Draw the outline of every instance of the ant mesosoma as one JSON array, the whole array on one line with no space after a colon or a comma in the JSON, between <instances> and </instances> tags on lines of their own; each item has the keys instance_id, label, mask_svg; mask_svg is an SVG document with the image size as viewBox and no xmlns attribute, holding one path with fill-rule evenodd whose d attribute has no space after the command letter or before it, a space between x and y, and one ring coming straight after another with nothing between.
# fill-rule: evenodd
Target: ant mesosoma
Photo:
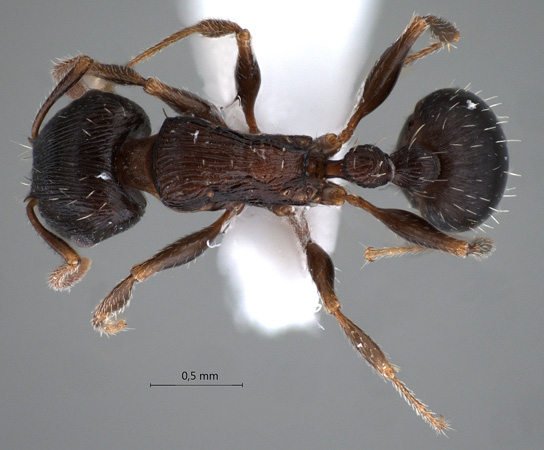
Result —
<instances>
[{"instance_id":1,"label":"ant mesosoma","mask_svg":"<svg viewBox=\"0 0 544 450\"><path fill-rule=\"evenodd\" d=\"M334 266L328 254L313 241L301 207L350 204L370 213L411 245L404 247L366 250L365 257L370 260L389 255L435 249L459 256L485 256L493 250L493 240L480 237L469 243L439 231L466 231L484 222L500 201L506 183L508 163L506 140L497 119L482 99L462 89L441 89L420 100L401 132L396 151L389 156L374 145L357 145L340 160L329 159L348 142L361 119L378 107L390 94L403 66L457 41L460 34L452 24L436 16L414 16L400 37L383 53L367 77L357 104L344 129L338 134L330 133L316 138L300 135L261 134L255 117L254 106L260 86L260 70L252 50L250 32L226 20L205 20L175 33L122 65L102 64L83 55L58 63L52 71L57 84L39 111L32 126L33 164L31 191L26 199L28 218L39 234L65 261L49 278L50 287L65 291L81 280L90 266L90 260L81 256L59 236L86 248L133 226L143 214L146 202L141 190L153 195L170 208L181 212L225 210L212 225L176 241L134 268L96 308L91 324L99 331L112 334L124 329L127 322L116 318L130 300L134 284L162 270L185 264L202 254L246 204L265 208L289 220L306 256L308 269L327 312L333 314L355 348L378 373L391 381L408 403L435 429L442 432L448 425L442 416L437 417L396 377L396 370L376 343L342 313L334 289ZM226 124L218 108L192 93L166 85L155 78L144 78L132 68L173 43L195 33L211 38L235 35L239 54L234 74L239 100L249 132L232 131ZM421 216L400 209L381 209L330 180L340 178L369 189L391 183L400 186ZM115 85L141 86L145 92L167 103L179 116L166 118L158 133L152 136L148 117L141 107L130 100L112 92ZM66 93L74 100L39 130L51 106ZM413 44L428 28L437 41L414 54L408 55ZM89 89L85 83L93 77L102 81L101 89ZM35 214L36 205L44 219L54 233L44 227Z\"/></svg>"}]
</instances>

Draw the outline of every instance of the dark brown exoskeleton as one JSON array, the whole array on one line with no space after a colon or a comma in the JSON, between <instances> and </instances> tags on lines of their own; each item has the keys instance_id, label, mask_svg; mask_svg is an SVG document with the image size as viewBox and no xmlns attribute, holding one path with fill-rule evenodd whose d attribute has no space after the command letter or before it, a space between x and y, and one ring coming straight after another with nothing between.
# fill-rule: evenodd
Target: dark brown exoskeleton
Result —
<instances>
[{"instance_id":1,"label":"dark brown exoskeleton","mask_svg":"<svg viewBox=\"0 0 544 450\"><path fill-rule=\"evenodd\" d=\"M330 160L349 140L360 120L379 106L390 94L403 66L458 40L459 33L448 21L432 16L414 17L399 38L384 52L366 79L359 102L343 130L316 138L260 133L253 110L260 84L260 70L252 51L249 31L225 20L205 20L174 34L122 65L101 64L84 55L57 64L53 73L58 83L38 113L32 129L33 156L32 189L26 200L28 217L39 234L66 261L51 274L49 282L54 289L65 290L77 283L90 267L90 260L82 257L62 238L70 239L80 246L91 246L134 225L144 213L145 203L142 191L152 194L173 210L183 211L225 210L211 226L174 242L146 261L133 267L128 277L120 282L96 308L92 322L96 329L112 335L127 325L116 317L130 301L133 285L164 269L184 264L202 254L245 205L260 206L289 219L306 255L308 268L327 312L333 314L356 349L384 378L389 379L413 408L439 432L448 427L444 419L431 413L396 376L396 371L374 341L342 313L334 289L334 266L328 254L312 240L304 215L294 208L300 206L349 204L366 210L411 244L406 247L366 250L368 261L386 255L434 249L460 256L488 254L493 248L492 240L479 238L469 243L447 235L440 230L461 232L473 228L486 220L501 199L507 176L508 159L505 137L491 109L477 96L461 89L441 89L420 100L402 131L395 152L389 156L373 145L360 145L350 149L342 160ZM235 73L238 96L250 132L233 131L226 125L218 108L193 94L140 75L132 67L171 44L195 32L207 37L236 36L238 57ZM391 182L401 187L422 216L402 210L378 208L329 179L340 178L371 189ZM167 118L157 134L153 135L145 112L136 103L112 92L115 85L138 85L173 108L180 116ZM66 93L75 100L59 112L40 130L41 124L52 105ZM410 56L411 45L429 28L437 42ZM93 76L105 83L100 90L89 90L83 82ZM42 226L35 212L36 205L51 231Z\"/></svg>"}]
</instances>

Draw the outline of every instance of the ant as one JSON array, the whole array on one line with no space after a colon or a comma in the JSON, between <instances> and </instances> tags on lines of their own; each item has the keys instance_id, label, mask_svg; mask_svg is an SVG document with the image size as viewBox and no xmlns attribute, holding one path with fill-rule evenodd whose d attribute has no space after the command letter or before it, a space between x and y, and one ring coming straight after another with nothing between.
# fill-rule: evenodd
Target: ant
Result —
<instances>
[{"instance_id":1,"label":"ant","mask_svg":"<svg viewBox=\"0 0 544 450\"><path fill-rule=\"evenodd\" d=\"M57 84L37 114L32 127L33 163L31 191L26 199L28 219L47 244L65 260L50 276L48 285L57 290L67 290L80 281L90 267L90 259L81 256L62 238L69 239L82 248L91 246L133 226L143 215L146 203L142 191L152 194L170 208L180 212L225 210L212 225L176 241L132 269L95 309L92 324L100 333L114 334L126 327L126 322L117 318L130 301L134 285L160 271L190 262L209 248L209 243L225 231L232 219L248 205L265 208L289 221L308 260L306 264L328 314L333 314L354 347L380 375L389 380L420 416L439 432L449 427L443 416L435 416L396 376L397 369L372 339L341 312L341 305L334 291L334 265L328 254L313 241L304 213L311 205L350 205L367 211L411 245L365 251L366 260L372 261L380 257L436 249L461 257L488 255L495 246L490 238L476 238L470 243L443 233L468 231L487 219L500 201L506 183L508 164L506 140L495 115L480 97L461 89L440 89L419 101L402 130L395 151L390 156L374 145L357 145L340 160L330 160L351 138L359 122L389 97L403 67L458 40L460 34L454 25L436 16L414 16L404 31L381 56L368 74L354 111L341 132L325 134L317 138L300 135L262 134L253 111L261 82L259 66L252 50L250 32L230 20L205 20L176 32L123 65L103 64L83 55L57 63L52 72ZM132 67L193 33L212 38L234 35L239 53L234 73L238 99L247 125L246 133L228 128L219 109L197 95L140 75ZM364 188L374 188L392 183L400 187L421 216L399 209L381 209L330 180L343 179ZM113 92L115 85L139 86L171 107L179 116L166 118L157 134L152 135L149 120L143 109L134 102ZM39 130L50 108L66 94L74 99ZM437 41L413 54L409 54L413 44L428 29ZM35 213L35 206L52 231L43 226ZM98 89L90 89L87 84L94 79L102 83Z\"/></svg>"}]
</instances>

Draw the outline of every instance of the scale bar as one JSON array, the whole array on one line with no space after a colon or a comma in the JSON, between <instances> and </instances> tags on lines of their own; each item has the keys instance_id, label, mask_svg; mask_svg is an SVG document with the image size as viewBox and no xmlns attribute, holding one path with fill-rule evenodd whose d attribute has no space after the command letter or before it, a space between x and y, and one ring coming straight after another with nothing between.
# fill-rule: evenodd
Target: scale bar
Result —
<instances>
[{"instance_id":1,"label":"scale bar","mask_svg":"<svg viewBox=\"0 0 544 450\"><path fill-rule=\"evenodd\" d=\"M231 384L207 384L197 383L175 384L158 384L150 383L150 388L153 387L243 387L243 383Z\"/></svg>"}]
</instances>

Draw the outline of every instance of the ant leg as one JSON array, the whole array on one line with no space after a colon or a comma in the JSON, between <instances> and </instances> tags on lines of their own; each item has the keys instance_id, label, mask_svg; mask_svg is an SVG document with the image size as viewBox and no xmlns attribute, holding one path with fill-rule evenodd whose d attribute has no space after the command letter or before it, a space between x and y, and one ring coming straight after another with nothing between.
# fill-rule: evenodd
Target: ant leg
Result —
<instances>
[{"instance_id":1,"label":"ant leg","mask_svg":"<svg viewBox=\"0 0 544 450\"><path fill-rule=\"evenodd\" d=\"M436 430L442 432L447 428L447 424L443 417L437 417L419 400L414 395L396 376L397 368L389 362L383 351L379 347L371 338L340 311L341 305L335 293L334 286L334 280L335 276L333 263L330 257L319 245L312 241L307 223L304 217L290 210L280 208L272 209L277 215L287 215L306 254L309 272L317 288L323 304L327 312L335 317L353 346L376 371L386 379L391 381L400 394L419 415Z\"/></svg>"},{"instance_id":2,"label":"ant leg","mask_svg":"<svg viewBox=\"0 0 544 450\"><path fill-rule=\"evenodd\" d=\"M93 326L99 331L108 334L114 334L126 327L126 321L116 319L117 314L123 311L129 303L135 282L141 282L160 271L185 264L195 259L209 248L209 243L225 230L230 220L242 211L244 204L235 204L230 209L226 210L220 218L210 226L183 238L164 248L149 259L133 267L130 275L119 283L95 309L92 321Z\"/></svg>"},{"instance_id":3,"label":"ant leg","mask_svg":"<svg viewBox=\"0 0 544 450\"><path fill-rule=\"evenodd\" d=\"M438 230L424 219L411 212L399 209L384 209L375 206L361 197L349 193L342 187L328 182L323 189L319 204L339 206L347 202L353 206L363 209L371 214L398 235L414 245L407 247L396 247L389 249L369 250L364 254L369 261L385 256L391 256L406 253L412 253L432 249L444 251L460 257L471 255L482 257L488 256L494 249L493 240L488 238L477 238L470 243L450 236Z\"/></svg>"},{"instance_id":4,"label":"ant leg","mask_svg":"<svg viewBox=\"0 0 544 450\"><path fill-rule=\"evenodd\" d=\"M369 247L365 250L364 255L365 259L370 262L374 262L379 259L386 257L399 256L406 254L413 254L422 252L429 251L429 248L423 247L416 245L411 246L391 247L383 248L379 248Z\"/></svg>"},{"instance_id":5,"label":"ant leg","mask_svg":"<svg viewBox=\"0 0 544 450\"><path fill-rule=\"evenodd\" d=\"M39 127L50 108L66 92L71 98L79 98L87 89L80 80L85 74L107 81L106 85L100 86L101 90L111 90L113 85L124 85L141 86L145 92L162 100L180 114L190 114L222 126L226 126L217 107L188 91L172 87L154 78L145 78L132 69L133 66L149 58L169 45L195 32L211 38L235 34L238 46L238 59L235 72L237 90L250 132L256 134L260 132L254 115L254 105L260 86L260 70L252 50L250 33L233 22L221 20L204 20L193 26L175 33L138 55L125 65L103 64L83 55L57 63L53 70L53 77L59 82L36 116L32 132L33 139L38 135Z\"/></svg>"},{"instance_id":6,"label":"ant leg","mask_svg":"<svg viewBox=\"0 0 544 450\"><path fill-rule=\"evenodd\" d=\"M406 253L412 253L432 249L445 251L459 257L464 257L471 255L484 257L493 251L494 247L492 239L486 238L477 238L470 243L450 236L438 230L421 217L408 211L397 209L385 209L377 207L360 197L345 192L344 200L354 206L363 209L378 219L395 233L416 246L398 247L377 250L373 249L367 250L365 257L370 261L380 257L398 255Z\"/></svg>"},{"instance_id":7,"label":"ant leg","mask_svg":"<svg viewBox=\"0 0 544 450\"><path fill-rule=\"evenodd\" d=\"M406 254L414 254L429 251L431 248L417 245L413 245L411 246L405 246L381 248L368 247L364 252L364 256L367 261L372 262L385 257L400 256ZM475 238L472 242L468 243L463 241L459 241L459 245L463 250L459 251L459 253L452 253L457 256L464 257L471 255L481 258L487 258L494 250L494 243L492 239L488 238ZM466 244L467 247L466 254L464 249Z\"/></svg>"},{"instance_id":8,"label":"ant leg","mask_svg":"<svg viewBox=\"0 0 544 450\"><path fill-rule=\"evenodd\" d=\"M58 267L50 276L48 282L49 286L56 290L68 290L74 285L82 279L90 267L91 263L90 259L81 256L69 245L62 239L44 227L36 216L34 209L37 204L36 199L30 197L26 199L28 201L27 208L27 215L32 225L48 245L64 259L65 263Z\"/></svg>"},{"instance_id":9,"label":"ant leg","mask_svg":"<svg viewBox=\"0 0 544 450\"><path fill-rule=\"evenodd\" d=\"M443 19L433 16L415 16L401 35L382 55L376 63L364 82L362 95L356 108L344 130L338 135L339 141L343 144L349 140L360 120L382 104L391 92L395 85L401 70L405 65L420 58L433 51L456 42L460 35L454 25ZM432 35L440 41L431 45L409 58L407 56L412 46L416 41L427 29L431 29Z\"/></svg>"},{"instance_id":10,"label":"ant leg","mask_svg":"<svg viewBox=\"0 0 544 450\"><path fill-rule=\"evenodd\" d=\"M427 15L422 18L427 22L433 37L440 41L426 47L418 52L407 57L404 61L404 67L436 51L438 51L445 47L449 50L454 43L458 41L460 33L453 24L439 17Z\"/></svg>"},{"instance_id":11,"label":"ant leg","mask_svg":"<svg viewBox=\"0 0 544 450\"><path fill-rule=\"evenodd\" d=\"M423 17L414 16L408 26L392 45L385 51L375 64L363 84L363 91L358 103L344 130L338 135L328 134L321 137L323 152L330 155L335 153L351 138L360 120L381 105L390 94L395 85L402 68L408 64L432 52L455 43L459 37L459 33L454 25L441 18L428 15ZM430 45L412 56L407 56L415 41L428 29L439 42Z\"/></svg>"},{"instance_id":12,"label":"ant leg","mask_svg":"<svg viewBox=\"0 0 544 450\"><path fill-rule=\"evenodd\" d=\"M208 19L198 22L197 24L174 33L130 60L126 66L131 67L150 58L168 46L192 34L197 33L209 38L217 38L232 35L236 37L238 49L238 56L235 71L235 79L237 91L250 133L256 134L260 132L255 119L254 110L255 101L259 91L261 80L260 70L252 49L250 32L233 22L225 20Z\"/></svg>"},{"instance_id":13,"label":"ant leg","mask_svg":"<svg viewBox=\"0 0 544 450\"><path fill-rule=\"evenodd\" d=\"M80 98L85 92L91 89L96 89L107 92L113 92L114 88L114 84L110 82L107 82L96 77L87 77L83 80L78 80L78 82L65 93L73 100ZM55 63L51 72L54 81L58 83L78 64L81 59L87 60L91 65L94 61L89 57L85 55L78 55L80 56L60 60Z\"/></svg>"},{"instance_id":14,"label":"ant leg","mask_svg":"<svg viewBox=\"0 0 544 450\"><path fill-rule=\"evenodd\" d=\"M167 104L175 111L182 115L190 114L195 117L201 118L220 126L227 127L218 108L197 95L186 90L176 88L168 85L155 78L151 77L143 80L146 82L142 87L146 93L158 98Z\"/></svg>"},{"instance_id":15,"label":"ant leg","mask_svg":"<svg viewBox=\"0 0 544 450\"><path fill-rule=\"evenodd\" d=\"M57 63L53 70L55 79L61 74L66 73L55 89L51 96L55 95L53 101L48 104L49 98L39 112L40 123L51 106L62 94L66 93L72 98L78 98L88 89L80 79L84 76L91 76L104 81L100 89L112 91L112 86L117 85L139 86L143 88L145 92L160 99L180 114L190 114L209 121L215 124L225 126L220 112L218 108L197 95L185 90L174 88L152 77L146 79L130 67L122 65L98 63L87 56L80 56ZM57 87L68 83L69 80L71 84L65 87L57 95ZM76 67L77 71L78 76L69 76ZM84 63L86 64L84 73L79 68Z\"/></svg>"},{"instance_id":16,"label":"ant leg","mask_svg":"<svg viewBox=\"0 0 544 450\"><path fill-rule=\"evenodd\" d=\"M248 30L244 29L241 33L237 34L238 51L239 53L235 71L235 78L237 91L237 95L240 100L241 104L249 130L250 134L259 134L260 132L256 121L254 109L257 96L260 88L261 78L260 69L251 46L251 37Z\"/></svg>"},{"instance_id":17,"label":"ant leg","mask_svg":"<svg viewBox=\"0 0 544 450\"><path fill-rule=\"evenodd\" d=\"M34 120L31 130L31 140L38 136L40 127L47 113L57 100L67 93L73 98L77 98L85 92L80 90L81 86L80 80L87 72L93 63L91 58L82 55L72 59L69 68L65 70L62 77L58 82L51 93L47 98L40 108Z\"/></svg>"}]
</instances>

